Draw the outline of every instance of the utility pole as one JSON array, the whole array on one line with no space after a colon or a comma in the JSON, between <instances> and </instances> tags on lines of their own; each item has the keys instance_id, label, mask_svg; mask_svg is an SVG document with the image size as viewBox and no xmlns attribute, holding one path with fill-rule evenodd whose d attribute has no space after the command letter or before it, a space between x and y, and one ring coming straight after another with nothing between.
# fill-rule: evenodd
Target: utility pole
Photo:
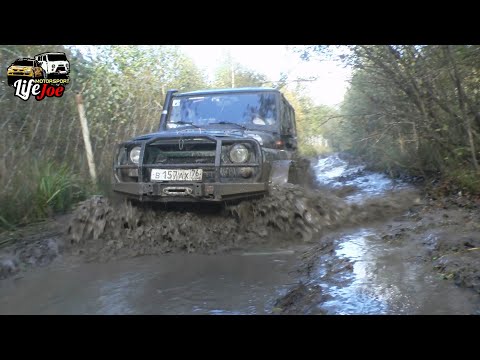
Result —
<instances>
[{"instance_id":1,"label":"utility pole","mask_svg":"<svg viewBox=\"0 0 480 360\"><path fill-rule=\"evenodd\" d=\"M75 97L80 120L82 133L85 146L85 149L87 157L87 161L92 182L96 185L97 178L95 166L94 159L90 138L88 126L83 103L83 99L81 94L76 94Z\"/></svg>"},{"instance_id":2,"label":"utility pole","mask_svg":"<svg viewBox=\"0 0 480 360\"><path fill-rule=\"evenodd\" d=\"M231 61L231 87L234 88L235 86L235 74L233 61Z\"/></svg>"}]
</instances>

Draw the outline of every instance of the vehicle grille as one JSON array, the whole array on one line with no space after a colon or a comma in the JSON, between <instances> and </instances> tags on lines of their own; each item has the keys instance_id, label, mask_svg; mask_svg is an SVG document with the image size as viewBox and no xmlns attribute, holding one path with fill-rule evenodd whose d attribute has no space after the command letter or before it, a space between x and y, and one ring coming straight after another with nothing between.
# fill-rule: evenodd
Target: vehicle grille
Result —
<instances>
[{"instance_id":1,"label":"vehicle grille","mask_svg":"<svg viewBox=\"0 0 480 360\"><path fill-rule=\"evenodd\" d=\"M215 172L216 141L187 139L181 140L176 139L174 140L169 139L167 140L160 140L146 145L143 161L142 178L147 182L151 177L151 172L153 168L160 169L164 166L169 169L180 169L195 168L203 170L203 175L202 182L206 183L215 182ZM241 181L250 182L255 179L260 172L259 168L248 166L248 164L258 164L258 156L251 145L247 142L242 142L253 151L245 167L251 167L252 176L244 179L241 175L241 166L236 166L231 161L228 154L232 145L239 142L230 140L223 142L220 157L220 165L218 182L236 182Z\"/></svg>"},{"instance_id":2,"label":"vehicle grille","mask_svg":"<svg viewBox=\"0 0 480 360\"><path fill-rule=\"evenodd\" d=\"M180 145L178 142L174 144L151 144L146 148L144 160L144 164L148 165L149 164L196 164L202 165L203 164L214 165L215 161L215 154L216 144L212 142L204 143L190 143L186 141Z\"/></svg>"}]
</instances>

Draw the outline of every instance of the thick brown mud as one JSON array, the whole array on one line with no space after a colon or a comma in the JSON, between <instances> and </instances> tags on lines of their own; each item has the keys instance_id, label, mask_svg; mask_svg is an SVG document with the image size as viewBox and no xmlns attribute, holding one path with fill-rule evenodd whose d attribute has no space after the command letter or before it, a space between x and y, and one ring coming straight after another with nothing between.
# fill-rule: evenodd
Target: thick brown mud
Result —
<instances>
[{"instance_id":1,"label":"thick brown mud","mask_svg":"<svg viewBox=\"0 0 480 360\"><path fill-rule=\"evenodd\" d=\"M17 239L12 238L0 250L0 291L0 313L83 314L479 314L480 273L480 231L478 206L465 201L462 197L438 200L431 200L414 187L367 170L360 164L350 163L335 155L314 161L315 188L292 185L273 188L268 196L223 207L166 208L161 206L152 208L113 203L105 197L95 196L78 205L74 211L46 230L30 231Z\"/></svg>"},{"instance_id":2,"label":"thick brown mud","mask_svg":"<svg viewBox=\"0 0 480 360\"><path fill-rule=\"evenodd\" d=\"M358 205L350 204L325 190L309 190L296 185L287 184L286 186L272 188L269 195L262 198L207 212L200 207L195 211L176 211L134 206L128 203L113 206L107 198L96 196L80 204L72 216L67 231L66 244L71 253L84 255L87 260L98 260L103 261L120 258L181 252L207 254L212 254L247 248L251 246L307 243L320 238L325 233L340 226L349 226L373 220L377 221L385 217L402 211L413 201L412 197L419 196L414 193L404 196L402 201L391 202L388 198Z\"/></svg>"}]
</instances>

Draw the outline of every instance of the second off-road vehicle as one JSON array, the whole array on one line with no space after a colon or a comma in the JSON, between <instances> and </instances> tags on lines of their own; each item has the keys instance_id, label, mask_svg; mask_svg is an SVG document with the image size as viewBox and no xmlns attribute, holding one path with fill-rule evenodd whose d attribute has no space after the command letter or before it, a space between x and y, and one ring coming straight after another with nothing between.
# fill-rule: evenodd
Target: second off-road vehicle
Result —
<instances>
[{"instance_id":1,"label":"second off-road vehicle","mask_svg":"<svg viewBox=\"0 0 480 360\"><path fill-rule=\"evenodd\" d=\"M280 91L268 88L238 88L234 89L205 90L182 93L172 90L167 92L158 132L138 136L126 142L119 144L114 155L113 178L113 190L129 198L141 201L174 202L218 202L244 198L267 193L271 185L297 181L297 164L296 155L297 145L295 111Z\"/></svg>"},{"instance_id":2,"label":"second off-road vehicle","mask_svg":"<svg viewBox=\"0 0 480 360\"><path fill-rule=\"evenodd\" d=\"M66 79L69 75L70 69L70 64L67 58L65 53L55 52L47 52L36 55L35 58L43 69L46 76L44 77L48 78L57 77Z\"/></svg>"}]
</instances>

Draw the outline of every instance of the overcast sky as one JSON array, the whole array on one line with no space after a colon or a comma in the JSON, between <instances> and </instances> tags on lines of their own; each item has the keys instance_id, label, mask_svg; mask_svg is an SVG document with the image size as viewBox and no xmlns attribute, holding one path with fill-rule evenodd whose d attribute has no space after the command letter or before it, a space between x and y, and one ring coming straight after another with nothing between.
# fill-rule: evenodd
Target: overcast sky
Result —
<instances>
[{"instance_id":1,"label":"overcast sky","mask_svg":"<svg viewBox=\"0 0 480 360\"><path fill-rule=\"evenodd\" d=\"M226 53L230 53L234 60L246 67L266 75L269 80L275 81L279 79L282 72L290 74L288 79L318 77L317 81L307 83L312 98L316 104L336 105L342 101L347 87L347 81L350 75L349 71L333 61L326 61L312 60L308 62L302 61L298 54L291 52L286 45L181 45L182 49L194 60L197 65L211 77L215 69L224 58Z\"/></svg>"}]
</instances>

